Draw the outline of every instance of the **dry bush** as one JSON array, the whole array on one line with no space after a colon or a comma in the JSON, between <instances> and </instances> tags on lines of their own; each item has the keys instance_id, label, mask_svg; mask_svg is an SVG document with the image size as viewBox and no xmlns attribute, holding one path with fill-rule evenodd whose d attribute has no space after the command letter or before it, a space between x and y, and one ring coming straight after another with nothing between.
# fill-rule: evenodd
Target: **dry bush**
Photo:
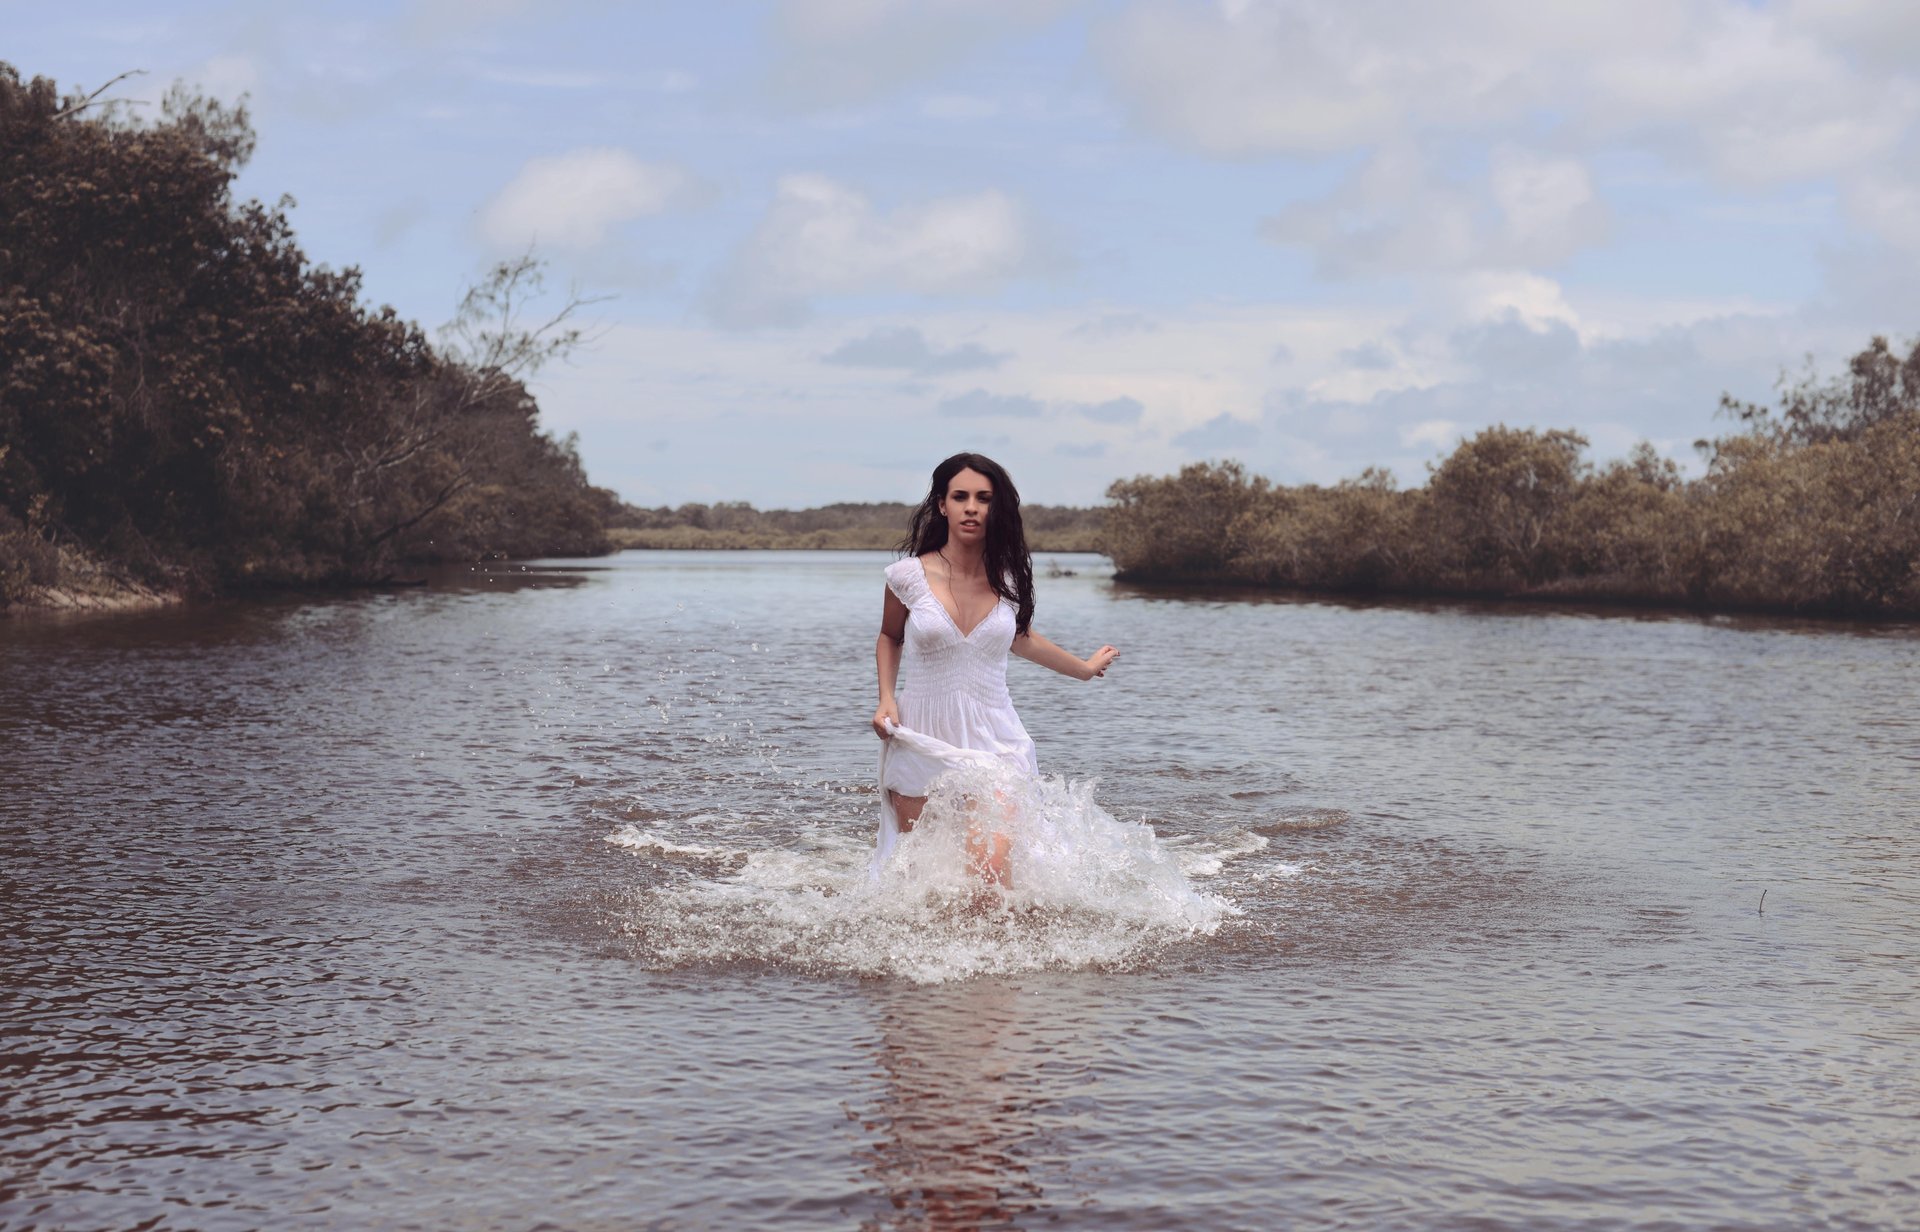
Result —
<instances>
[{"instance_id":1,"label":"dry bush","mask_svg":"<svg viewBox=\"0 0 1920 1232\"><path fill-rule=\"evenodd\" d=\"M1268 585L1309 589L1348 590L1396 589L1417 572L1427 544L1421 529L1428 515L1426 493L1397 491L1392 475L1372 467L1359 478L1332 487L1271 488L1238 518L1229 533L1236 552L1231 569L1236 580Z\"/></svg>"},{"instance_id":2,"label":"dry bush","mask_svg":"<svg viewBox=\"0 0 1920 1232\"><path fill-rule=\"evenodd\" d=\"M1230 564L1239 553L1232 534L1245 513L1259 507L1270 486L1264 478L1250 478L1239 462L1188 464L1176 477L1158 478L1145 476L1115 482L1108 490L1109 503L1102 532L1107 552L1121 572L1168 577L1231 576Z\"/></svg>"},{"instance_id":3,"label":"dry bush","mask_svg":"<svg viewBox=\"0 0 1920 1232\"><path fill-rule=\"evenodd\" d=\"M1903 356L1877 337L1831 382L1810 376L1784 386L1778 410L1727 402L1742 430L1701 445L1711 456L1707 475L1690 483L1647 443L1597 469L1582 458L1587 441L1575 432L1492 427L1465 441L1434 467L1425 489L1398 493L1387 475L1374 471L1333 488L1272 486L1235 463L1187 466L1176 477L1140 477L1113 485L1105 532L1121 575L1148 580L1207 580L1310 589L1560 596L1860 615L1920 615L1920 341Z\"/></svg>"}]
</instances>

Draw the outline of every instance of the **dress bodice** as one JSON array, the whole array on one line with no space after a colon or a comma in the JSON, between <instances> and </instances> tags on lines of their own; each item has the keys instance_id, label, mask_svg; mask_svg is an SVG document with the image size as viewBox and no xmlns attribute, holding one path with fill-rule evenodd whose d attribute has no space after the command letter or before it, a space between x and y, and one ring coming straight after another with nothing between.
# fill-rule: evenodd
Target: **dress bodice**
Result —
<instances>
[{"instance_id":1,"label":"dress bodice","mask_svg":"<svg viewBox=\"0 0 1920 1232\"><path fill-rule=\"evenodd\" d=\"M1016 626L1014 606L1003 597L970 632L963 634L928 583L924 566L918 557L906 557L886 569L887 585L909 610L902 661L906 692L925 702L936 694L953 695L996 709L1011 706L1006 684L1007 661Z\"/></svg>"}]
</instances>

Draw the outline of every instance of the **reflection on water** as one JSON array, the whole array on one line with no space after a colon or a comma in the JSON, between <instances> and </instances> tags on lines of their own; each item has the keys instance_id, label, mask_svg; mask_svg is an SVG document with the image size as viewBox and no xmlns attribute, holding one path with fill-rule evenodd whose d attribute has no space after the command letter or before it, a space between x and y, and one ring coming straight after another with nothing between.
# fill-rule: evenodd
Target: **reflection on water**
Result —
<instances>
[{"instance_id":1,"label":"reflection on water","mask_svg":"<svg viewBox=\"0 0 1920 1232\"><path fill-rule=\"evenodd\" d=\"M1036 1209L1045 1195L1022 1159L1037 1131L1030 1112L1056 1082L1051 1068L1036 1072L1022 1065L1021 1044L1031 1042L1023 1029L1019 989L1001 980L987 979L873 997L882 1021L874 1058L884 1079L879 1099L853 1113L874 1139L867 1171L893 1208L885 1219L868 1226L945 1232L962 1229L1019 1227L1019 1216Z\"/></svg>"},{"instance_id":2,"label":"reflection on water","mask_svg":"<svg viewBox=\"0 0 1920 1232\"><path fill-rule=\"evenodd\" d=\"M1073 910L1058 919L865 911L852 895L875 826L870 647L882 557L869 554L626 554L613 560L437 573L427 587L0 626L0 1211L9 1227L1121 1228L1892 1228L1916 1224L1911 1109L1920 1106L1920 997L1912 977L1920 892L1920 639L1914 628L1443 604L1351 604L1116 589L1090 560L1040 582L1038 628L1063 644L1126 649L1109 680L1080 686L1015 663L1010 687L1048 771L1084 783L1121 823L1145 822L1199 890L1233 907L1217 926L1142 937L1139 913Z\"/></svg>"}]
</instances>

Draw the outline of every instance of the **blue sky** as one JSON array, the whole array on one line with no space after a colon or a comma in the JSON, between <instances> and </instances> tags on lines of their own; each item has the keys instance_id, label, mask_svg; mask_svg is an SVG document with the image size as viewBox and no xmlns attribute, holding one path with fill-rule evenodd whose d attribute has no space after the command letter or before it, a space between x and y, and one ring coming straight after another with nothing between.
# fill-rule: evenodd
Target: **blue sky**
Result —
<instances>
[{"instance_id":1,"label":"blue sky","mask_svg":"<svg viewBox=\"0 0 1920 1232\"><path fill-rule=\"evenodd\" d=\"M1462 0L1449 6L1312 0L832 0L651 4L595 0L36 5L0 0L0 60L72 88L143 68L118 94L140 103L181 79L229 101L245 95L261 140L238 190L269 201L290 193L298 236L315 261L362 268L368 297L434 327L491 260L532 248L548 262L550 287L588 295L593 342L535 380L549 428L577 432L591 478L644 505L745 498L762 507L915 498L937 458L966 447L998 456L1033 501L1094 504L1112 479L1232 456L1280 482L1333 482L1379 464L1412 485L1462 435L1493 423L1581 429L1604 460L1645 438L1689 466L1723 391L1758 399L1810 355L1828 371L1876 332L1909 339L1920 314L1920 7L1903 0Z\"/></svg>"}]
</instances>

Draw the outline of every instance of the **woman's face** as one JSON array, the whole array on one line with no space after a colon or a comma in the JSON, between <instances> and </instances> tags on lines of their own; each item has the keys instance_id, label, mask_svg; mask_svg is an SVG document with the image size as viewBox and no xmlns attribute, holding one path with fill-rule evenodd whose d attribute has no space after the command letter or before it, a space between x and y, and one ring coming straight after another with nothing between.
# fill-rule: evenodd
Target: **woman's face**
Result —
<instances>
[{"instance_id":1,"label":"woman's face","mask_svg":"<svg viewBox=\"0 0 1920 1232\"><path fill-rule=\"evenodd\" d=\"M984 474L967 467L956 473L948 483L946 491L939 503L939 511L948 523L949 542L973 544L984 542L989 509L993 494L992 483Z\"/></svg>"}]
</instances>

